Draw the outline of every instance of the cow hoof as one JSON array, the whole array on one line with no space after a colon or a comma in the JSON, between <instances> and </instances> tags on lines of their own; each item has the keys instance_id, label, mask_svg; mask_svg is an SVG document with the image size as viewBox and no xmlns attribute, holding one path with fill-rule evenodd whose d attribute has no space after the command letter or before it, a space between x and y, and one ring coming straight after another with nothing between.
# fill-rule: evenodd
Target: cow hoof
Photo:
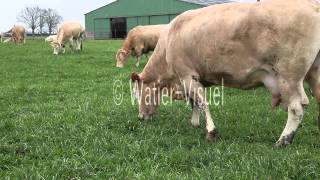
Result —
<instances>
[{"instance_id":1,"label":"cow hoof","mask_svg":"<svg viewBox=\"0 0 320 180\"><path fill-rule=\"evenodd\" d=\"M191 119L191 123L192 127L196 128L200 127L200 124L198 120L197 121L193 121L193 119Z\"/></svg>"},{"instance_id":2,"label":"cow hoof","mask_svg":"<svg viewBox=\"0 0 320 180\"><path fill-rule=\"evenodd\" d=\"M206 139L210 142L216 142L218 137L218 133L217 129L215 129L209 132L207 132Z\"/></svg>"},{"instance_id":3,"label":"cow hoof","mask_svg":"<svg viewBox=\"0 0 320 180\"><path fill-rule=\"evenodd\" d=\"M281 137L281 139L276 142L275 147L285 147L289 145L293 142L294 134L295 134L293 131L292 133L286 136Z\"/></svg>"},{"instance_id":4,"label":"cow hoof","mask_svg":"<svg viewBox=\"0 0 320 180\"><path fill-rule=\"evenodd\" d=\"M200 124L198 123L191 123L192 125L192 127L197 128L201 127L200 126Z\"/></svg>"},{"instance_id":5,"label":"cow hoof","mask_svg":"<svg viewBox=\"0 0 320 180\"><path fill-rule=\"evenodd\" d=\"M273 146L277 148L285 147L291 144L287 142L280 140L282 141L277 141L275 145Z\"/></svg>"}]
</instances>

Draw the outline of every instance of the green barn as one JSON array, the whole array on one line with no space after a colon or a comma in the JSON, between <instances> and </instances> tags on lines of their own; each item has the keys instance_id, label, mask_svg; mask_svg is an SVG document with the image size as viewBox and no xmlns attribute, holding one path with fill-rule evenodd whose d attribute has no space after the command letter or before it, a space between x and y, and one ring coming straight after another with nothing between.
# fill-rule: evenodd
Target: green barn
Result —
<instances>
[{"instance_id":1,"label":"green barn","mask_svg":"<svg viewBox=\"0 0 320 180\"><path fill-rule=\"evenodd\" d=\"M228 0L117 0L111 3L92 11L85 14L85 23L87 34L87 38L92 39L100 40L101 39L110 39L125 38L128 32L133 28L138 25L143 25L166 24L168 23L178 15L187 10L199 8L210 5L232 2Z\"/></svg>"}]
</instances>

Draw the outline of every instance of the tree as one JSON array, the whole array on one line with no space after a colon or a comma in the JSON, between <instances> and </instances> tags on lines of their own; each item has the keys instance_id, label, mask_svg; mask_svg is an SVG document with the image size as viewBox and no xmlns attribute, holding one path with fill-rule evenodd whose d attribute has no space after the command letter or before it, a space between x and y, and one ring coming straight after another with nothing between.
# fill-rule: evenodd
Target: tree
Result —
<instances>
[{"instance_id":1,"label":"tree","mask_svg":"<svg viewBox=\"0 0 320 180\"><path fill-rule=\"evenodd\" d=\"M53 30L57 28L58 24L64 19L57 13L58 12L54 10L49 8L49 9L46 10L46 15L45 22L47 26L49 33L50 34L52 34Z\"/></svg>"},{"instance_id":2,"label":"tree","mask_svg":"<svg viewBox=\"0 0 320 180\"><path fill-rule=\"evenodd\" d=\"M47 14L47 10L45 9L41 9L39 13L39 20L38 22L39 32L42 36L43 32L43 30L45 26L46 22L45 21Z\"/></svg>"},{"instance_id":3,"label":"tree","mask_svg":"<svg viewBox=\"0 0 320 180\"><path fill-rule=\"evenodd\" d=\"M32 30L32 34L34 38L35 31L37 28L39 24L39 16L41 9L37 6L33 6L35 7L27 7L22 10L18 17L18 20L23 22L29 26Z\"/></svg>"}]
</instances>

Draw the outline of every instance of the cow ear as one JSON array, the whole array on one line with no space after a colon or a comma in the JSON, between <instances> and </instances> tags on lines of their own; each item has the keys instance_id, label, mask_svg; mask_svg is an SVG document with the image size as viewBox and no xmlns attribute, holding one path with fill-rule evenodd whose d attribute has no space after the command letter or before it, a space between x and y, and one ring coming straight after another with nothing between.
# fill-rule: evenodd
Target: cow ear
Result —
<instances>
[{"instance_id":1,"label":"cow ear","mask_svg":"<svg viewBox=\"0 0 320 180\"><path fill-rule=\"evenodd\" d=\"M138 81L142 80L141 79L140 76L136 73L132 73L131 75L131 79L133 82Z\"/></svg>"}]
</instances>

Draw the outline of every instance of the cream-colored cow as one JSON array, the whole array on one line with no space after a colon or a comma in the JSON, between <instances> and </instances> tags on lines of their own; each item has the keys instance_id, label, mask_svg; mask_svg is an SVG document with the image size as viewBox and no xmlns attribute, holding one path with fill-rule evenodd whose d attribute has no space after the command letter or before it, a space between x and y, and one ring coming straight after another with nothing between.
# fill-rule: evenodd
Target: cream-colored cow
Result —
<instances>
[{"instance_id":1,"label":"cream-colored cow","mask_svg":"<svg viewBox=\"0 0 320 180\"><path fill-rule=\"evenodd\" d=\"M156 46L161 32L164 28L167 25L149 25L147 26L138 26L134 28L129 32L127 37L124 42L122 48L117 51L116 58L117 62L116 66L120 68L124 67L125 63L126 65L127 60L130 55L136 57L136 66L139 66L140 59L143 54L147 54L151 51L153 51Z\"/></svg>"},{"instance_id":2,"label":"cream-colored cow","mask_svg":"<svg viewBox=\"0 0 320 180\"><path fill-rule=\"evenodd\" d=\"M1 31L0 33L0 41L2 44L4 35Z\"/></svg>"},{"instance_id":3,"label":"cream-colored cow","mask_svg":"<svg viewBox=\"0 0 320 180\"><path fill-rule=\"evenodd\" d=\"M27 35L26 34L26 30L23 26L19 25L14 25L14 27L8 32L12 34L11 37L5 40L4 43L12 42L15 43L19 43L17 44L21 43L25 44L26 43L26 39Z\"/></svg>"},{"instance_id":4,"label":"cream-colored cow","mask_svg":"<svg viewBox=\"0 0 320 180\"><path fill-rule=\"evenodd\" d=\"M272 93L272 106L282 105L288 113L287 123L276 145L285 146L292 143L295 134L303 118L304 112L304 107L308 105L309 101L304 89L303 82L307 80L319 104L320 100L320 0L265 0L259 3L231 3L212 6L186 12L179 16L169 24L169 29L160 38L157 46L143 72L139 74L133 73L131 78L135 83L135 91L139 100L139 118L148 119L154 114L161 103L161 95L172 87L183 87L185 96L193 103L193 114L191 122L195 126L199 125L200 111L204 112L206 123L207 140L214 141L217 137L217 129L212 118L204 88L214 85L243 89L249 89L264 86Z\"/></svg>"},{"instance_id":5,"label":"cream-colored cow","mask_svg":"<svg viewBox=\"0 0 320 180\"><path fill-rule=\"evenodd\" d=\"M51 43L53 47L54 51L53 54L57 55L64 52L64 48L65 44L69 43L72 50L73 51L81 51L82 49L83 44L82 43L85 32L85 30L84 28L80 23L76 22L64 22L59 29L56 39L54 39Z\"/></svg>"},{"instance_id":6,"label":"cream-colored cow","mask_svg":"<svg viewBox=\"0 0 320 180\"><path fill-rule=\"evenodd\" d=\"M49 42L50 43L57 39L57 35L52 35L48 36L45 40L45 42Z\"/></svg>"}]
</instances>

